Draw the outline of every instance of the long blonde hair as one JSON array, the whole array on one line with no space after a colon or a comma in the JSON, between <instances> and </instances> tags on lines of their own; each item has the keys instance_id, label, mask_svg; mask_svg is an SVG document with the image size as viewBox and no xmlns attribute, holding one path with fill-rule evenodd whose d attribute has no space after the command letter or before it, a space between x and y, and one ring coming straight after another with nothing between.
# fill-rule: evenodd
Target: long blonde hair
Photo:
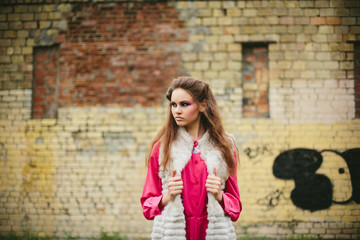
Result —
<instances>
[{"instance_id":1,"label":"long blonde hair","mask_svg":"<svg viewBox=\"0 0 360 240\"><path fill-rule=\"evenodd\" d=\"M204 127L204 129L208 131L211 140L214 145L218 147L222 154L224 160L227 165L229 172L232 173L236 170L233 158L233 150L235 150L236 156L238 159L238 151L236 147L226 134L223 127L216 101L208 84L205 82L192 77L183 76L174 79L167 91L166 98L171 101L172 92L176 89L179 88L186 90L193 98L198 105L202 102L206 100L206 110L201 113L201 118L200 120ZM161 162L161 166L166 167L170 160L171 152L171 147L177 132L178 127L173 116L172 116L170 103L169 105L167 119L164 125L152 142L151 147L152 148L156 142L161 141L163 152L163 157ZM149 153L146 160L146 164L149 164L151 151Z\"/></svg>"}]
</instances>

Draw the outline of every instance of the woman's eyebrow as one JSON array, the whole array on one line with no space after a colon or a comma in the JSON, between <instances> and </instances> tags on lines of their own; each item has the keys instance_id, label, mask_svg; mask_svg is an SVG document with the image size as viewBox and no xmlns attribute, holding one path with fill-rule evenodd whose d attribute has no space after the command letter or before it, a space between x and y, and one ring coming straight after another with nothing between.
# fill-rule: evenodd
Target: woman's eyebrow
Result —
<instances>
[{"instance_id":1,"label":"woman's eyebrow","mask_svg":"<svg viewBox=\"0 0 360 240\"><path fill-rule=\"evenodd\" d=\"M194 103L192 101L188 100L183 100L179 101L179 103ZM175 101L170 101L170 103L178 103Z\"/></svg>"}]
</instances>

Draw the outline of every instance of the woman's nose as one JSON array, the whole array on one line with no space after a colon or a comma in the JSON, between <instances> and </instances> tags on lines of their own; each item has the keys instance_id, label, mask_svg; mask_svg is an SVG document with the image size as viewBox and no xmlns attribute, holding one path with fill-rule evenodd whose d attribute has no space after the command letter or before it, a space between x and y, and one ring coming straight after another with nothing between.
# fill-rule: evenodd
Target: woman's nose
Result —
<instances>
[{"instance_id":1,"label":"woman's nose","mask_svg":"<svg viewBox=\"0 0 360 240\"><path fill-rule=\"evenodd\" d=\"M178 105L175 109L175 113L181 113L181 107L179 106Z\"/></svg>"}]
</instances>

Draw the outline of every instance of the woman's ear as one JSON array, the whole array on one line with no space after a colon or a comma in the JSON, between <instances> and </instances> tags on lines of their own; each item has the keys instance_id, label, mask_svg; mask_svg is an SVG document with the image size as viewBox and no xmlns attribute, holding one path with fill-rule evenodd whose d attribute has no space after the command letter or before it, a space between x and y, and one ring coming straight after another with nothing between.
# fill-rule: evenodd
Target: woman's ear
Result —
<instances>
[{"instance_id":1,"label":"woman's ear","mask_svg":"<svg viewBox=\"0 0 360 240\"><path fill-rule=\"evenodd\" d=\"M207 107L207 105L206 100L203 100L199 105L199 112L205 112L205 111Z\"/></svg>"}]
</instances>

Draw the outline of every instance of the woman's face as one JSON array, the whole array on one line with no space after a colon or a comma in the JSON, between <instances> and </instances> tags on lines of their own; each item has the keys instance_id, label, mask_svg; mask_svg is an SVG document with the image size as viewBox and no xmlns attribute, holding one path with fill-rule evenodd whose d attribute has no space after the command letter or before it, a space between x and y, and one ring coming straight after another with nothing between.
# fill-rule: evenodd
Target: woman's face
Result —
<instances>
[{"instance_id":1,"label":"woman's face","mask_svg":"<svg viewBox=\"0 0 360 240\"><path fill-rule=\"evenodd\" d=\"M200 111L204 111L202 106L201 105L199 110L199 108L192 96L185 90L181 88L178 88L173 90L171 97L171 111L174 118L178 126L189 128L196 127L194 126L199 126L200 120Z\"/></svg>"}]
</instances>

